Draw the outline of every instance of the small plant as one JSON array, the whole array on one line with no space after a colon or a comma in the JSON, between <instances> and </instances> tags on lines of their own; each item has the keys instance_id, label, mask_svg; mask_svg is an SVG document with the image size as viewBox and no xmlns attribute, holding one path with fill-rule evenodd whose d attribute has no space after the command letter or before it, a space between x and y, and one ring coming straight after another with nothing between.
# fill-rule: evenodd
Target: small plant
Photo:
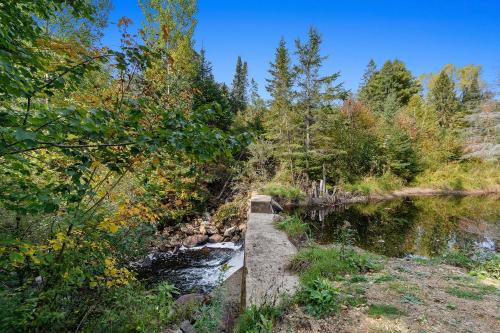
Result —
<instances>
[{"instance_id":1,"label":"small plant","mask_svg":"<svg viewBox=\"0 0 500 333\"><path fill-rule=\"evenodd\" d=\"M354 230L352 230L351 225L348 221L344 221L343 225L342 226L339 230L337 239L340 244L341 255L343 259L346 259L347 252L350 248L351 249L354 244L356 236L356 234Z\"/></svg>"},{"instance_id":2,"label":"small plant","mask_svg":"<svg viewBox=\"0 0 500 333\"><path fill-rule=\"evenodd\" d=\"M382 304L370 304L368 311L368 315L374 317L378 318L383 316L388 317L397 317L405 314L403 311L392 305Z\"/></svg>"},{"instance_id":3,"label":"small plant","mask_svg":"<svg viewBox=\"0 0 500 333\"><path fill-rule=\"evenodd\" d=\"M196 315L196 321L194 326L198 332L203 333L207 333L216 332L221 325L225 301L225 296L224 291L221 287L224 281L224 275L226 271L230 268L228 265L224 265L221 269L217 282L217 288L216 288L211 301L209 304L204 304L198 309L198 313Z\"/></svg>"},{"instance_id":4,"label":"small plant","mask_svg":"<svg viewBox=\"0 0 500 333\"><path fill-rule=\"evenodd\" d=\"M298 295L299 303L305 306L305 309L307 313L318 318L337 312L342 301L340 291L331 285L331 282L326 279L318 278L310 283L303 285L301 290Z\"/></svg>"},{"instance_id":5,"label":"small plant","mask_svg":"<svg viewBox=\"0 0 500 333\"><path fill-rule=\"evenodd\" d=\"M490 258L476 266L470 273L471 275L476 276L480 278L490 278L500 280L500 254L495 254Z\"/></svg>"},{"instance_id":6,"label":"small plant","mask_svg":"<svg viewBox=\"0 0 500 333\"><path fill-rule=\"evenodd\" d=\"M474 291L462 289L459 289L455 287L456 288L449 288L445 291L449 294L459 298L469 299L478 301L483 299L483 293L481 292Z\"/></svg>"},{"instance_id":7,"label":"small plant","mask_svg":"<svg viewBox=\"0 0 500 333\"><path fill-rule=\"evenodd\" d=\"M253 305L245 309L245 311L241 314L236 323L234 333L272 333L274 323L277 319L281 317L283 310L281 307L276 307L265 304L259 307Z\"/></svg>"},{"instance_id":8,"label":"small plant","mask_svg":"<svg viewBox=\"0 0 500 333\"><path fill-rule=\"evenodd\" d=\"M306 222L305 224L297 214L293 216L288 216L282 221L278 223L278 228L286 232L290 237L295 239L301 237L305 235L309 232L309 226Z\"/></svg>"}]
</instances>

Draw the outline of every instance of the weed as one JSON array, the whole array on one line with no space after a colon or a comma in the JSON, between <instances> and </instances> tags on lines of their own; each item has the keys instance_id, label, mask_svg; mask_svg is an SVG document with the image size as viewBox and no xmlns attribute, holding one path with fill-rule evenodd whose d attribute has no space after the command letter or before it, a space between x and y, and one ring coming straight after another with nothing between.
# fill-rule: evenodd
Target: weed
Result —
<instances>
[{"instance_id":1,"label":"weed","mask_svg":"<svg viewBox=\"0 0 500 333\"><path fill-rule=\"evenodd\" d=\"M309 232L309 226L306 222L305 224L297 214L293 216L288 216L282 221L278 223L278 228L286 232L290 237L295 239L301 237L305 235Z\"/></svg>"},{"instance_id":2,"label":"weed","mask_svg":"<svg viewBox=\"0 0 500 333\"><path fill-rule=\"evenodd\" d=\"M388 274L385 274L378 276L374 279L374 283L380 283L392 281L396 279L397 278L392 275Z\"/></svg>"},{"instance_id":3,"label":"weed","mask_svg":"<svg viewBox=\"0 0 500 333\"><path fill-rule=\"evenodd\" d=\"M382 304L370 304L368 311L368 315L374 317L378 318L382 316L389 317L397 317L405 314L403 311L392 305Z\"/></svg>"},{"instance_id":4,"label":"weed","mask_svg":"<svg viewBox=\"0 0 500 333\"><path fill-rule=\"evenodd\" d=\"M456 305L449 303L448 303L446 307L448 307L446 308L450 310L454 310L456 309Z\"/></svg>"},{"instance_id":5,"label":"weed","mask_svg":"<svg viewBox=\"0 0 500 333\"><path fill-rule=\"evenodd\" d=\"M495 254L490 258L476 266L470 273L471 275L476 276L480 278L490 278L500 280L500 254Z\"/></svg>"},{"instance_id":6,"label":"weed","mask_svg":"<svg viewBox=\"0 0 500 333\"><path fill-rule=\"evenodd\" d=\"M318 318L334 313L339 309L342 298L338 289L334 288L331 284L331 282L326 279L319 278L309 283L304 284L298 294L299 304L304 305L307 313Z\"/></svg>"},{"instance_id":7,"label":"weed","mask_svg":"<svg viewBox=\"0 0 500 333\"><path fill-rule=\"evenodd\" d=\"M404 294L401 300L402 303L407 303L416 305L420 305L423 304L423 301L413 294Z\"/></svg>"},{"instance_id":8,"label":"weed","mask_svg":"<svg viewBox=\"0 0 500 333\"><path fill-rule=\"evenodd\" d=\"M454 288L450 287L445 291L449 294L459 298L469 299L478 301L483 299L483 294L480 292L462 289L459 289L455 287Z\"/></svg>"},{"instance_id":9,"label":"weed","mask_svg":"<svg viewBox=\"0 0 500 333\"><path fill-rule=\"evenodd\" d=\"M283 310L281 307L275 307L268 305L264 305L258 308L255 304L249 307L241 314L236 323L234 333L271 333L274 325L275 321L282 316Z\"/></svg>"},{"instance_id":10,"label":"weed","mask_svg":"<svg viewBox=\"0 0 500 333\"><path fill-rule=\"evenodd\" d=\"M367 282L368 280L368 278L363 275L354 275L350 278L350 282L352 283Z\"/></svg>"}]
</instances>

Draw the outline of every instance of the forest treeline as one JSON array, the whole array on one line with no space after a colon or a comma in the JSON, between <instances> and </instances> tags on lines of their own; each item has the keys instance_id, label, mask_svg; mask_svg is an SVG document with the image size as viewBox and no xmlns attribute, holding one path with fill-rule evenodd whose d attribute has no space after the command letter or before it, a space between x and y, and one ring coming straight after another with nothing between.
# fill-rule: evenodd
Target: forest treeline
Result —
<instances>
[{"instance_id":1,"label":"forest treeline","mask_svg":"<svg viewBox=\"0 0 500 333\"><path fill-rule=\"evenodd\" d=\"M196 26L196 0L139 0L144 20L136 35L129 31L134 22L124 16L118 21L122 44L116 51L100 43L113 4L108 0L8 0L0 4L0 328L4 332L49 331L159 331L177 319L173 309L174 288L164 283L148 291L128 265L142 256L163 226L184 222L204 212L231 208L231 199L242 200L253 188L297 198L314 180L326 179L328 184L351 190L365 190L368 185L388 189L431 179L436 172L492 171L493 163L462 160L464 116L479 109L498 110L498 105L482 84L479 66L455 67L447 64L441 72L416 79L400 60L389 60L380 67L370 61L358 92L345 90L340 73L323 74L325 56L321 51L322 35L312 27L306 40L297 40L292 50L281 39L271 64L266 88L271 98L267 101L259 96L257 85L251 78L251 60L237 59L235 76L231 86L216 81L204 50L196 50L193 37ZM458 174L452 186L468 186Z\"/></svg>"}]
</instances>

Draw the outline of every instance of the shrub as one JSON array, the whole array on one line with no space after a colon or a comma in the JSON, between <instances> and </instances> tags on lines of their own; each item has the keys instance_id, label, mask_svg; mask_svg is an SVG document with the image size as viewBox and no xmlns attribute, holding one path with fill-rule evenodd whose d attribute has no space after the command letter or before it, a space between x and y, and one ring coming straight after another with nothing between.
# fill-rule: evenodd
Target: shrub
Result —
<instances>
[{"instance_id":1,"label":"shrub","mask_svg":"<svg viewBox=\"0 0 500 333\"><path fill-rule=\"evenodd\" d=\"M298 188L290 185L286 185L277 183L269 183L260 188L259 192L268 195L292 201L304 199L306 195Z\"/></svg>"},{"instance_id":2,"label":"shrub","mask_svg":"<svg viewBox=\"0 0 500 333\"><path fill-rule=\"evenodd\" d=\"M316 279L304 284L297 296L300 304L304 305L307 313L318 318L334 313L338 310L342 301L341 294L338 289L334 288L327 279L318 278Z\"/></svg>"}]
</instances>

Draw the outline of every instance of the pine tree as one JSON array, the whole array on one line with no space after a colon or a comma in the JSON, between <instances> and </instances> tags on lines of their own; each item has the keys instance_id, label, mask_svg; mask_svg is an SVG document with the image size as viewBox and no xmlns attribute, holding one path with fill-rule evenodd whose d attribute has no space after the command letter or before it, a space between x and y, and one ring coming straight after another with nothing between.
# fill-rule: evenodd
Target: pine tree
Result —
<instances>
[{"instance_id":1,"label":"pine tree","mask_svg":"<svg viewBox=\"0 0 500 333\"><path fill-rule=\"evenodd\" d=\"M441 126L445 126L449 125L450 121L450 117L460 109L459 103L455 93L455 86L449 75L445 71L441 71L433 86L429 92L429 99L431 103L434 107L439 116L439 122Z\"/></svg>"},{"instance_id":2,"label":"pine tree","mask_svg":"<svg viewBox=\"0 0 500 333\"><path fill-rule=\"evenodd\" d=\"M360 88L367 85L368 83L373 77L377 71L376 64L374 60L372 59L371 58L366 68L362 78L362 82Z\"/></svg>"},{"instance_id":3,"label":"pine tree","mask_svg":"<svg viewBox=\"0 0 500 333\"><path fill-rule=\"evenodd\" d=\"M398 60L386 62L380 71L376 72L366 84L361 87L359 95L361 100L370 107L375 113L384 114L384 110L391 111L385 115L389 117L394 114L394 110L406 105L411 97L420 91L420 87L411 73L405 66L404 63ZM387 107L389 104L391 107Z\"/></svg>"},{"instance_id":4,"label":"pine tree","mask_svg":"<svg viewBox=\"0 0 500 333\"><path fill-rule=\"evenodd\" d=\"M247 91L248 89L248 72L247 63L242 61L241 57L238 55L234 78L232 83L231 96L231 104L233 113L244 111L247 105L248 101Z\"/></svg>"},{"instance_id":5,"label":"pine tree","mask_svg":"<svg viewBox=\"0 0 500 333\"><path fill-rule=\"evenodd\" d=\"M295 180L295 171L293 155L293 142L294 137L292 123L292 103L293 85L294 77L292 72L290 56L284 39L281 39L278 48L276 49L274 62L270 64L269 72L272 78L266 80L268 83L266 87L272 98L271 105L266 122L267 137L274 145L278 154L284 157L292 179L292 184Z\"/></svg>"},{"instance_id":6,"label":"pine tree","mask_svg":"<svg viewBox=\"0 0 500 333\"><path fill-rule=\"evenodd\" d=\"M315 28L310 28L308 35L308 40L305 44L298 40L296 42L296 52L299 62L295 67L295 72L297 76L297 84L299 89L297 93L298 102L297 106L299 110L303 126L305 168L308 173L310 170L310 163L313 138L313 126L315 123L318 112L321 112L321 108L330 105L334 100L345 97L345 92L342 87L342 84L332 85L340 75L338 72L331 75L322 77L319 72L323 62L327 57L320 55L320 47L322 40L320 35Z\"/></svg>"}]
</instances>

